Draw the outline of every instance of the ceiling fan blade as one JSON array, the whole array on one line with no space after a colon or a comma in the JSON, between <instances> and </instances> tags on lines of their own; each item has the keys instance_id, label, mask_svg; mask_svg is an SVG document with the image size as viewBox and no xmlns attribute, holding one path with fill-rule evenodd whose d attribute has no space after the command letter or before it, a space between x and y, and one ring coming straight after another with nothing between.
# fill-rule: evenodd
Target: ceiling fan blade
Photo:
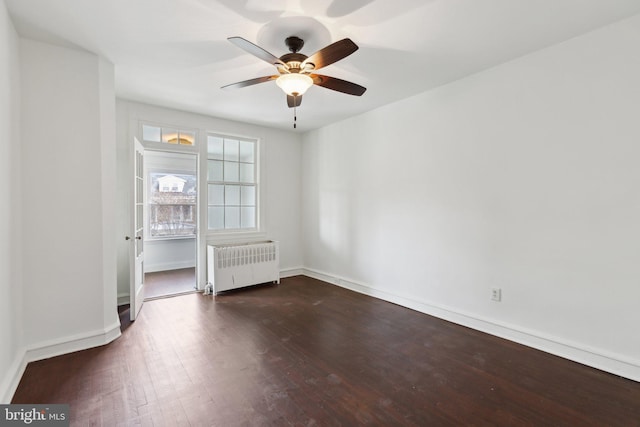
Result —
<instances>
[{"instance_id":1,"label":"ceiling fan blade","mask_svg":"<svg viewBox=\"0 0 640 427\"><path fill-rule=\"evenodd\" d=\"M277 57L260 47L241 37L231 37L227 39L227 40L249 53L273 65L278 65L283 66L287 68L286 64L285 64Z\"/></svg>"},{"instance_id":2,"label":"ceiling fan blade","mask_svg":"<svg viewBox=\"0 0 640 427\"><path fill-rule=\"evenodd\" d=\"M348 56L357 50L358 50L358 46L354 42L347 38L346 38L329 45L313 54L303 61L300 68L304 70L304 66L311 63L314 64L314 71L336 62Z\"/></svg>"},{"instance_id":3,"label":"ceiling fan blade","mask_svg":"<svg viewBox=\"0 0 640 427\"><path fill-rule=\"evenodd\" d=\"M302 95L298 95L295 97L291 95L287 95L287 103L289 108L298 107L301 105L302 97Z\"/></svg>"},{"instance_id":4,"label":"ceiling fan blade","mask_svg":"<svg viewBox=\"0 0 640 427\"><path fill-rule=\"evenodd\" d=\"M354 83L333 77L322 75L314 74L309 75L313 80L315 85L321 86L329 89L343 93L357 96L361 96L367 89L364 87Z\"/></svg>"},{"instance_id":5,"label":"ceiling fan blade","mask_svg":"<svg viewBox=\"0 0 640 427\"><path fill-rule=\"evenodd\" d=\"M247 80L227 85L224 86L220 89L236 89L245 87L257 84L266 82L277 79L280 76L274 75L272 76L265 76L257 78Z\"/></svg>"}]
</instances>

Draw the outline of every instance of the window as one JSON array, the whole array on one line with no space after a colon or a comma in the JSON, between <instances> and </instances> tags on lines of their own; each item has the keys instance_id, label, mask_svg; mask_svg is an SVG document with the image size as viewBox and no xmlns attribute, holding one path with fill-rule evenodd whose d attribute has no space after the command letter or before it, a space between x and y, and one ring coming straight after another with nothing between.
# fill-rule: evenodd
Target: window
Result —
<instances>
[{"instance_id":1,"label":"window","mask_svg":"<svg viewBox=\"0 0 640 427\"><path fill-rule=\"evenodd\" d=\"M188 146L195 146L195 132L193 131L182 130L148 125L142 125L142 137L144 141L153 142L159 142L168 144Z\"/></svg>"},{"instance_id":2,"label":"window","mask_svg":"<svg viewBox=\"0 0 640 427\"><path fill-rule=\"evenodd\" d=\"M195 236L196 230L196 174L175 174L164 172L150 172L149 177L148 203L149 211L149 237L154 238L179 237L186 237Z\"/></svg>"},{"instance_id":3,"label":"window","mask_svg":"<svg viewBox=\"0 0 640 427\"><path fill-rule=\"evenodd\" d=\"M208 196L208 230L256 230L258 221L257 202L257 141L217 135L208 135L207 140L208 162L207 172Z\"/></svg>"}]
</instances>

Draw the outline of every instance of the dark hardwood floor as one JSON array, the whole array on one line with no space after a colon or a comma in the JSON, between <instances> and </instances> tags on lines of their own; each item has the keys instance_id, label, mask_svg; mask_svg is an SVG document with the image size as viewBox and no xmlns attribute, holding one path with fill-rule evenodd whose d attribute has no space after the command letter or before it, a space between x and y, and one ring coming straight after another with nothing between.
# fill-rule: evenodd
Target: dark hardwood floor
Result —
<instances>
[{"instance_id":1,"label":"dark hardwood floor","mask_svg":"<svg viewBox=\"0 0 640 427\"><path fill-rule=\"evenodd\" d=\"M195 267L187 268L157 272L145 273L144 299L150 299L175 295L184 293L195 292L196 277L195 276Z\"/></svg>"},{"instance_id":2,"label":"dark hardwood floor","mask_svg":"<svg viewBox=\"0 0 640 427\"><path fill-rule=\"evenodd\" d=\"M622 378L310 278L296 277L283 280L281 284L250 288L213 297L194 294L146 302L135 323L123 322L123 336L109 345L29 364L12 402L16 403L70 403L72 425L245 426L333 426L337 425L418 426L465 425L494 426L640 426L640 383Z\"/></svg>"}]
</instances>

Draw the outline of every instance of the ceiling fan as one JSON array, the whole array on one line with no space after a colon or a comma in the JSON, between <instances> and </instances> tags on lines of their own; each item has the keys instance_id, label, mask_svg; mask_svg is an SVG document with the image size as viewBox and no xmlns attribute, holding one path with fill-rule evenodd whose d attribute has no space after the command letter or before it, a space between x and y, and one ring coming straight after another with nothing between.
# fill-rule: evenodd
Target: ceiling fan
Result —
<instances>
[{"instance_id":1,"label":"ceiling fan","mask_svg":"<svg viewBox=\"0 0 640 427\"><path fill-rule=\"evenodd\" d=\"M360 96L367 90L363 86L333 77L313 73L313 72L338 61L358 50L358 46L348 38L335 42L309 56L299 53L305 43L300 37L292 36L285 39L285 43L290 52L283 55L279 58L241 37L233 37L227 38L230 42L251 54L275 66L279 74L251 79L223 86L222 89L235 89L275 80L277 85L286 93L288 107L293 108L301 105L302 96L310 86L315 85L350 95Z\"/></svg>"}]
</instances>

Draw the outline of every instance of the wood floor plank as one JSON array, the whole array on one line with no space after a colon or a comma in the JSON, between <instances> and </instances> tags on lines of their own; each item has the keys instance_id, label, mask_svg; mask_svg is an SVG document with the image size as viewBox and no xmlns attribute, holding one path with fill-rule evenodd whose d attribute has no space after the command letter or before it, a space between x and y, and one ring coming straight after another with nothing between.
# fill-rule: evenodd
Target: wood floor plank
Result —
<instances>
[{"instance_id":1,"label":"wood floor plank","mask_svg":"<svg viewBox=\"0 0 640 427\"><path fill-rule=\"evenodd\" d=\"M185 293L195 292L196 278L195 267L173 270L145 273L144 282L145 280L144 295L144 299L151 299L158 298Z\"/></svg>"},{"instance_id":2,"label":"wood floor plank","mask_svg":"<svg viewBox=\"0 0 640 427\"><path fill-rule=\"evenodd\" d=\"M539 351L319 281L301 276L282 280L282 284L249 288L212 297L194 294L146 302L136 322L127 322L128 312L121 313L123 336L109 345L29 364L14 397L13 403L70 403L72 425L235 426L267 425L320 426L441 426L452 425L535 426L636 426L640 425L640 384Z\"/></svg>"}]
</instances>

